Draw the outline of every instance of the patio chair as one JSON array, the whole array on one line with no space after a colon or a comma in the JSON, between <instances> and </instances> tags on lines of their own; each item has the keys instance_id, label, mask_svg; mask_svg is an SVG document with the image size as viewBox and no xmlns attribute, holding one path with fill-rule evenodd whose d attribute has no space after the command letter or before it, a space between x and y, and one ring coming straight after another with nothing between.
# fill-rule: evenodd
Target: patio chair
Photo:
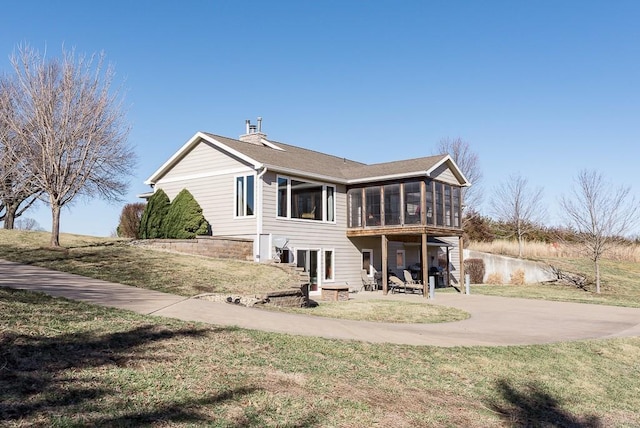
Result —
<instances>
[{"instance_id":1,"label":"patio chair","mask_svg":"<svg viewBox=\"0 0 640 428\"><path fill-rule=\"evenodd\" d=\"M400 289L403 289L406 294L406 284L399 278L395 276L388 276L389 286L391 293L395 293L400 291Z\"/></svg>"},{"instance_id":2,"label":"patio chair","mask_svg":"<svg viewBox=\"0 0 640 428\"><path fill-rule=\"evenodd\" d=\"M377 287L377 282L375 279L368 276L366 270L362 269L364 270L361 270L361 275L362 285L361 290L369 291L373 291L378 288Z\"/></svg>"},{"instance_id":3,"label":"patio chair","mask_svg":"<svg viewBox=\"0 0 640 428\"><path fill-rule=\"evenodd\" d=\"M405 281L405 283L410 284L421 284L421 281L419 280L415 280L412 275L409 271L405 269L403 272Z\"/></svg>"}]
</instances>

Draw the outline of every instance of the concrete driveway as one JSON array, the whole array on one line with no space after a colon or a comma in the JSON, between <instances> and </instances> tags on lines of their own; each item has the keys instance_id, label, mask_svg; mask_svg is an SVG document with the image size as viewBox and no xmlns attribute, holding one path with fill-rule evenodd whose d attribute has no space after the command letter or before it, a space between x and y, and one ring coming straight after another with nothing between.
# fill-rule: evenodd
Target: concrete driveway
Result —
<instances>
[{"instance_id":1,"label":"concrete driveway","mask_svg":"<svg viewBox=\"0 0 640 428\"><path fill-rule=\"evenodd\" d=\"M468 320L438 324L404 324L378 323L332 319L301 315L284 314L168 294L0 260L0 286L29 290L105 306L130 310L140 313L225 326L232 326L280 333L380 343L445 346L496 346L551 343L564 341L631 336L640 336L640 309L632 308L486 296L437 293L432 302L419 296L391 295L385 296L374 293L360 293L353 295L355 299L375 298L388 299L405 299L426 304L436 304L459 308L472 314Z\"/></svg>"}]
</instances>

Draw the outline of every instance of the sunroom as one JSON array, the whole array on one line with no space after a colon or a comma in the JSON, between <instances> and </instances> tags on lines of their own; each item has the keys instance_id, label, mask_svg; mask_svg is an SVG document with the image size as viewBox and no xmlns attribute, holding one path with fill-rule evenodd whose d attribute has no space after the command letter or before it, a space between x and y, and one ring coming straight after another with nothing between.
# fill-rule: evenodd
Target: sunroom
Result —
<instances>
[{"instance_id":1,"label":"sunroom","mask_svg":"<svg viewBox=\"0 0 640 428\"><path fill-rule=\"evenodd\" d=\"M463 278L462 252L458 250L462 247L462 188L465 184L456 184L429 178L413 178L367 183L349 186L347 193L347 235L358 248L364 246L374 238L379 242L380 256L369 262L377 265L376 270L381 274L382 290L386 294L388 290L388 276L398 274L398 269L410 266L419 267L413 274L425 284L429 282L429 267L433 268L433 260L441 260L437 268L442 276L441 281L447 286ZM451 260L450 251L453 246L457 249L455 260ZM390 248L395 249L395 254L390 254ZM368 273L372 275L373 267Z\"/></svg>"}]
</instances>

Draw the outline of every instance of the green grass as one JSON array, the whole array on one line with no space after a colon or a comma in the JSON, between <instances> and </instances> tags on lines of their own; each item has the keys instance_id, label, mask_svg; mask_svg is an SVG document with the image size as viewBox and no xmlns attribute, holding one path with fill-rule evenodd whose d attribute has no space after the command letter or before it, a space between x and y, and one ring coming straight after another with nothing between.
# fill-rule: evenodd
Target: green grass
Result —
<instances>
[{"instance_id":1,"label":"green grass","mask_svg":"<svg viewBox=\"0 0 640 428\"><path fill-rule=\"evenodd\" d=\"M351 300L347 302L320 302L318 306L309 308L286 308L267 305L263 307L268 310L325 317L364 321L399 323L432 323L449 322L463 320L469 317L468 313L459 309L433 305L426 303L414 303L398 301L371 299L373 300Z\"/></svg>"},{"instance_id":2,"label":"green grass","mask_svg":"<svg viewBox=\"0 0 640 428\"><path fill-rule=\"evenodd\" d=\"M48 297L39 294L0 288L0 421L3 426L179 426L357 427L366 426L405 427L461 426L470 427L555 426L640 426L640 338L600 340L538 346L448 348L384 345L321 339L217 327L146 316Z\"/></svg>"}]
</instances>

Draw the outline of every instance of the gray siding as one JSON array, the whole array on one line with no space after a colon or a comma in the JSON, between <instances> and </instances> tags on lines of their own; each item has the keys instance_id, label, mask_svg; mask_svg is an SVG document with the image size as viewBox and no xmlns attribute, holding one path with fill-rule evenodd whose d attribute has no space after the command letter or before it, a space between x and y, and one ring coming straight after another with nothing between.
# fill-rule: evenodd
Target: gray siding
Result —
<instances>
[{"instance_id":1,"label":"gray siding","mask_svg":"<svg viewBox=\"0 0 640 428\"><path fill-rule=\"evenodd\" d=\"M449 249L450 265L451 281L452 285L459 286L464 286L464 280L460 278L461 269L460 258L459 237L437 237L441 240L455 246Z\"/></svg>"},{"instance_id":2,"label":"gray siding","mask_svg":"<svg viewBox=\"0 0 640 428\"><path fill-rule=\"evenodd\" d=\"M156 189L163 189L172 201L183 188L188 189L201 206L205 217L211 225L213 236L228 236L246 238L255 238L256 230L256 217L234 218L235 210L234 203L235 179L236 175L251 174L255 173L252 168L220 151L217 148L201 141L156 183Z\"/></svg>"},{"instance_id":3,"label":"gray siding","mask_svg":"<svg viewBox=\"0 0 640 428\"><path fill-rule=\"evenodd\" d=\"M298 249L334 250L334 281L329 283L347 284L353 289L360 289L361 283L360 275L361 263L361 256L359 251L346 236L346 198L345 187L340 185L336 186L336 222L332 223L310 220L277 218L277 174L272 172L267 172L264 177L263 200L263 233L268 233L280 237L285 237L289 240L287 247L295 253ZM324 261L322 255L318 271L324 272Z\"/></svg>"},{"instance_id":4,"label":"gray siding","mask_svg":"<svg viewBox=\"0 0 640 428\"><path fill-rule=\"evenodd\" d=\"M447 162L436 169L431 175L433 179L447 183L457 185L459 186L461 184L460 182L453 173L449 167Z\"/></svg>"}]
</instances>

